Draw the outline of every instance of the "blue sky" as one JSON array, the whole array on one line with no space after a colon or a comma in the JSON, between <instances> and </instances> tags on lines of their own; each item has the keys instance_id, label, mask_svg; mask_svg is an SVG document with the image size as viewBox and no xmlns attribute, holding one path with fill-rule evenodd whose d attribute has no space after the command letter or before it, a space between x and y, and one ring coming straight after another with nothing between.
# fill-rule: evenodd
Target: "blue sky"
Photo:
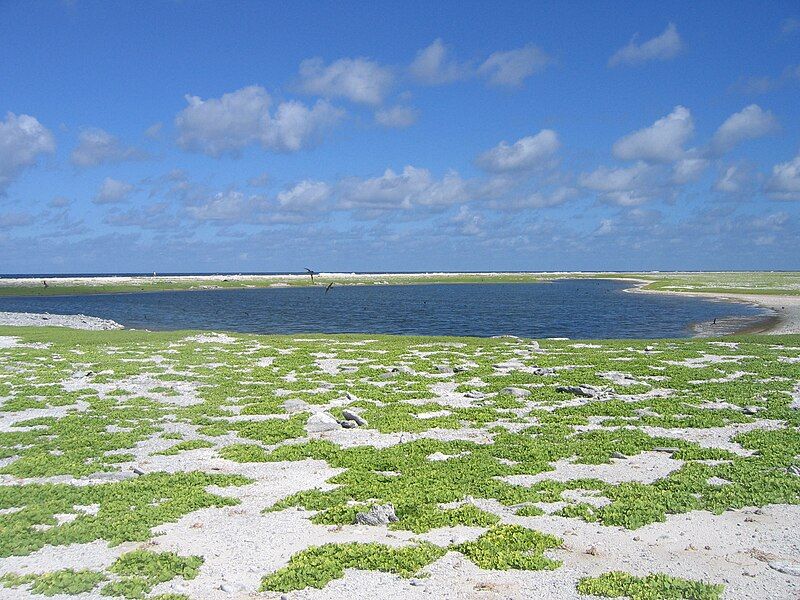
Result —
<instances>
[{"instance_id":1,"label":"blue sky","mask_svg":"<svg viewBox=\"0 0 800 600\"><path fill-rule=\"evenodd\" d=\"M35 2L0 1L0 272L298 271L305 266L338 271L427 270L800 269L800 10L796 2L591 2L283 3L247 2Z\"/></svg>"}]
</instances>

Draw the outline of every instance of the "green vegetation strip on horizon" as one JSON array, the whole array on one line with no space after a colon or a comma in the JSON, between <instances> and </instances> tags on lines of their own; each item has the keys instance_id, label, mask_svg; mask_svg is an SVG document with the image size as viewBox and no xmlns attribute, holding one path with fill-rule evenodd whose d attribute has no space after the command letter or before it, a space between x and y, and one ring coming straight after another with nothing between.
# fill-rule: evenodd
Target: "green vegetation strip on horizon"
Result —
<instances>
[{"instance_id":1,"label":"green vegetation strip on horizon","mask_svg":"<svg viewBox=\"0 0 800 600\"><path fill-rule=\"evenodd\" d=\"M137 278L134 282L110 283L95 280L82 283L63 283L57 278L49 279L46 288L39 279L20 285L4 284L0 279L0 296L45 296L126 293L158 291L189 291L282 287L307 287L315 285L324 289L330 281L340 285L401 285L479 283L531 283L551 281L564 278L571 279L592 278L634 280L646 282L644 289L656 291L680 291L739 294L800 295L800 272L695 272L579 273L507 273L473 274L468 273L355 275L345 277L318 275L312 284L311 277L299 276L289 277L273 276L265 277L249 276L226 279L189 279L165 276Z\"/></svg>"}]
</instances>

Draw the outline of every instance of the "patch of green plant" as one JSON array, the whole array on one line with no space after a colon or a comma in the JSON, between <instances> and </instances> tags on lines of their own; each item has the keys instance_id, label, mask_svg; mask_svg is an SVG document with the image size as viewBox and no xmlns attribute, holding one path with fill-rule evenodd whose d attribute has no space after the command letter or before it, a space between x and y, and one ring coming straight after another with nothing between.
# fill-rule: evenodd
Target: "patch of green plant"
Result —
<instances>
[{"instance_id":1,"label":"patch of green plant","mask_svg":"<svg viewBox=\"0 0 800 600\"><path fill-rule=\"evenodd\" d=\"M343 577L345 569L350 568L388 572L405 577L413 577L423 568L443 555L446 550L433 544L422 542L414 546L392 547L376 543L365 543L329 544L309 548L292 556L287 566L267 576L262 580L261 591L288 592L312 587L321 589L331 581Z\"/></svg>"},{"instance_id":2,"label":"patch of green plant","mask_svg":"<svg viewBox=\"0 0 800 600\"><path fill-rule=\"evenodd\" d=\"M500 525L490 529L475 540L457 545L453 548L462 553L479 567L488 570L506 570L510 569L533 570L546 570L558 568L562 562L545 557L544 551L560 547L564 541L558 538L516 525Z\"/></svg>"},{"instance_id":3,"label":"patch of green plant","mask_svg":"<svg viewBox=\"0 0 800 600\"><path fill-rule=\"evenodd\" d=\"M6 587L18 587L28 585L30 593L50 596L61 594L74 595L82 594L90 591L107 578L105 575L99 572L88 570L63 569L58 571L41 574L17 575L13 573L8 573L0 577L0 583Z\"/></svg>"},{"instance_id":4,"label":"patch of green plant","mask_svg":"<svg viewBox=\"0 0 800 600\"><path fill-rule=\"evenodd\" d=\"M82 486L63 484L32 484L0 486L0 508L18 507L22 509L8 514L0 514L0 556L26 555L47 545L65 545L73 543L86 543L102 538L113 545L128 541L143 541L150 538L152 528L203 508L237 505L239 500L208 493L205 488L210 485L226 486L248 484L250 480L241 476L190 473L152 473L121 482ZM72 513L74 505L88 505L99 504L97 515L81 514L72 521L59 525L54 515L60 513ZM44 529L36 529L34 525L50 526Z\"/></svg>"},{"instance_id":5,"label":"patch of green plant","mask_svg":"<svg viewBox=\"0 0 800 600\"><path fill-rule=\"evenodd\" d=\"M577 585L578 592L582 594L605 597L627 597L631 600L717 600L722 597L724 586L679 578L660 573L652 574L642 577L637 577L624 572L614 571L595 577L582 578Z\"/></svg>"},{"instance_id":6,"label":"patch of green plant","mask_svg":"<svg viewBox=\"0 0 800 600\"><path fill-rule=\"evenodd\" d=\"M176 455L182 452L197 449L214 447L214 444L208 441L199 439L189 440L174 445L165 450L155 453L158 455L163 455L167 456Z\"/></svg>"}]
</instances>

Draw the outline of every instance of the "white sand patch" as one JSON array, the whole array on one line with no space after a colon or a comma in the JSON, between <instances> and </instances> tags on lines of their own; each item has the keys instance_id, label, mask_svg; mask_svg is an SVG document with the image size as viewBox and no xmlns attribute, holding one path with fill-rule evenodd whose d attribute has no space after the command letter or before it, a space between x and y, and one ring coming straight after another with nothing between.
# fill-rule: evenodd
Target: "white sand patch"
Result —
<instances>
[{"instance_id":1,"label":"white sand patch","mask_svg":"<svg viewBox=\"0 0 800 600\"><path fill-rule=\"evenodd\" d=\"M750 423L734 424L721 427L697 428L667 428L646 426L636 427L642 432L653 437L665 437L684 440L695 443L706 448L717 448L729 451L740 456L752 456L753 452L732 441L732 438L740 434L756 430L773 430L785 428L784 421L770 420L758 420Z\"/></svg>"},{"instance_id":2,"label":"white sand patch","mask_svg":"<svg viewBox=\"0 0 800 600\"><path fill-rule=\"evenodd\" d=\"M188 337L184 338L184 341L203 343L232 344L240 341L236 338L224 333L211 332Z\"/></svg>"}]
</instances>

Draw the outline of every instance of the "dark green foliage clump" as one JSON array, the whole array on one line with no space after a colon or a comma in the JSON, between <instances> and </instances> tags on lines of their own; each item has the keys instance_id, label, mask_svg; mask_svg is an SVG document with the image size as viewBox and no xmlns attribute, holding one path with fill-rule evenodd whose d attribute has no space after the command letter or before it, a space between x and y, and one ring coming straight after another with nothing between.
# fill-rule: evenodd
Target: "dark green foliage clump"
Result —
<instances>
[{"instance_id":1,"label":"dark green foliage clump","mask_svg":"<svg viewBox=\"0 0 800 600\"><path fill-rule=\"evenodd\" d=\"M561 561L549 559L542 554L547 550L560 547L563 543L561 539L516 525L500 525L489 530L474 541L458 545L453 548L462 553L481 568L489 570L506 570L510 569L535 570L556 569L561 565Z\"/></svg>"},{"instance_id":2,"label":"dark green foliage clump","mask_svg":"<svg viewBox=\"0 0 800 600\"><path fill-rule=\"evenodd\" d=\"M288 592L309 587L322 588L331 581L343 577L345 568L383 571L406 577L413 577L424 567L443 555L446 549L424 542L417 545L396 548L376 543L329 544L310 548L292 556L288 565L263 579L261 587L262 591Z\"/></svg>"},{"instance_id":3,"label":"dark green foliage clump","mask_svg":"<svg viewBox=\"0 0 800 600\"><path fill-rule=\"evenodd\" d=\"M627 597L631 600L717 600L721 598L724 586L711 584L674 577L664 574L651 574L644 577L637 577L624 572L608 572L598 577L582 578L577 585L578 592L582 594L605 597Z\"/></svg>"},{"instance_id":4,"label":"dark green foliage clump","mask_svg":"<svg viewBox=\"0 0 800 600\"><path fill-rule=\"evenodd\" d=\"M8 573L0 577L0 583L5 587L18 587L28 585L30 593L52 596L60 594L76 595L88 592L95 588L99 583L105 580L106 576L101 573L89 570L81 570L65 569L53 572L41 574L19 575Z\"/></svg>"}]
</instances>

